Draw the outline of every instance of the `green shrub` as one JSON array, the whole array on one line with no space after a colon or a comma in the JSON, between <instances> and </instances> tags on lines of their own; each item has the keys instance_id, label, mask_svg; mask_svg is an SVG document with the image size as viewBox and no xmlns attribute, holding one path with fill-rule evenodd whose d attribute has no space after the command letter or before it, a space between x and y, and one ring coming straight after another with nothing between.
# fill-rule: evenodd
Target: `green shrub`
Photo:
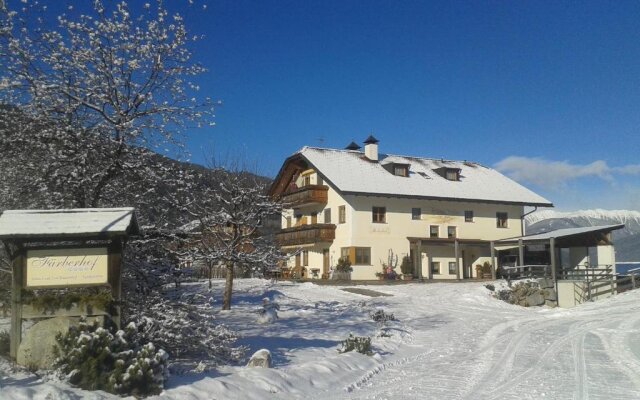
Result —
<instances>
[{"instance_id":1,"label":"green shrub","mask_svg":"<svg viewBox=\"0 0 640 400\"><path fill-rule=\"evenodd\" d=\"M373 320L374 321L378 323L384 323L388 321L395 321L396 319L393 313L385 313L385 311L381 309L379 309L370 315Z\"/></svg>"},{"instance_id":2,"label":"green shrub","mask_svg":"<svg viewBox=\"0 0 640 400\"><path fill-rule=\"evenodd\" d=\"M336 264L335 270L339 272L350 272L354 271L349 260L347 257L343 257L338 260L337 266Z\"/></svg>"},{"instance_id":3,"label":"green shrub","mask_svg":"<svg viewBox=\"0 0 640 400\"><path fill-rule=\"evenodd\" d=\"M88 390L102 390L116 394L140 396L160 393L168 375L167 366L168 354L162 350L156 350L152 343L141 344L136 325L131 323L123 330L119 330L113 334L107 329L100 327L98 323L88 324L83 321L78 327L73 327L64 335L58 333L56 350L57 357L56 366L66 377L70 383Z\"/></svg>"},{"instance_id":4,"label":"green shrub","mask_svg":"<svg viewBox=\"0 0 640 400\"><path fill-rule=\"evenodd\" d=\"M413 264L409 256L404 256L400 267L403 274L407 275L408 274L413 274Z\"/></svg>"},{"instance_id":5,"label":"green shrub","mask_svg":"<svg viewBox=\"0 0 640 400\"><path fill-rule=\"evenodd\" d=\"M362 354L368 355L372 355L371 348L371 337L363 337L353 336L351 333L346 340L341 342L341 347L337 349L339 353L344 353L352 351L356 351Z\"/></svg>"}]
</instances>

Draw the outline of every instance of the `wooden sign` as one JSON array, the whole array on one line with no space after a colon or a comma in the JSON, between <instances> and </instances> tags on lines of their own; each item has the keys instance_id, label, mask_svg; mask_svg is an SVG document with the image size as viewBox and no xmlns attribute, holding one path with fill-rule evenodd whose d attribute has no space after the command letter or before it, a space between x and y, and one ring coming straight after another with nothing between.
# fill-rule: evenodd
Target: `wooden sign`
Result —
<instances>
[{"instance_id":1,"label":"wooden sign","mask_svg":"<svg viewBox=\"0 0 640 400\"><path fill-rule=\"evenodd\" d=\"M108 248L75 248L73 249L56 249L28 250L26 264L26 288L32 288L105 285L108 281Z\"/></svg>"}]
</instances>

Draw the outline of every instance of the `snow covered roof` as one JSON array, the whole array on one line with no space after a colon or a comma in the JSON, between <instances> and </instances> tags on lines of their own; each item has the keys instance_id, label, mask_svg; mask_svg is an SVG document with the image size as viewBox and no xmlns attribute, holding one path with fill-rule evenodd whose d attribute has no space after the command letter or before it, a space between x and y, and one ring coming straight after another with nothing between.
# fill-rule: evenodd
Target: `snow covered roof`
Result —
<instances>
[{"instance_id":1,"label":"snow covered roof","mask_svg":"<svg viewBox=\"0 0 640 400\"><path fill-rule=\"evenodd\" d=\"M544 241L553 238L557 239L583 234L597 232L606 232L624 228L624 224L618 224L614 225L609 225L585 227L569 228L559 229L547 232L525 236L500 240L495 242L513 242L521 239L524 241Z\"/></svg>"},{"instance_id":2,"label":"snow covered roof","mask_svg":"<svg viewBox=\"0 0 640 400\"><path fill-rule=\"evenodd\" d=\"M114 236L118 235L139 234L139 229L135 215L134 208L88 208L86 209L37 210L6 210L0 216L0 239L9 238L41 238L64 237L95 236Z\"/></svg>"},{"instance_id":3,"label":"snow covered roof","mask_svg":"<svg viewBox=\"0 0 640 400\"><path fill-rule=\"evenodd\" d=\"M495 170L476 163L465 161L455 161L384 154L379 154L379 162L371 162L359 151L342 150L311 147L305 147L291 157L301 157L314 167L323 177L340 191L347 194L369 194L399 197L414 197L453 200L461 200L491 202L537 206L553 206L551 202L512 180ZM389 163L409 164L409 177L396 176L383 167ZM441 175L442 168L460 170L459 181L448 180Z\"/></svg>"}]
</instances>

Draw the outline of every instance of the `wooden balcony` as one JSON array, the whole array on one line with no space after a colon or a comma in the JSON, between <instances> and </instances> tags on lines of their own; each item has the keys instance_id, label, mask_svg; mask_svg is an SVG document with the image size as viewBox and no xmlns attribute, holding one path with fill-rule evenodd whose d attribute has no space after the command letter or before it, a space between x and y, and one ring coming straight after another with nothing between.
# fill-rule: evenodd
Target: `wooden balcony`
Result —
<instances>
[{"instance_id":1,"label":"wooden balcony","mask_svg":"<svg viewBox=\"0 0 640 400\"><path fill-rule=\"evenodd\" d=\"M328 187L324 185L308 185L287 193L282 197L282 203L287 207L295 208L310 205L323 205L327 203L328 199Z\"/></svg>"},{"instance_id":2,"label":"wooden balcony","mask_svg":"<svg viewBox=\"0 0 640 400\"><path fill-rule=\"evenodd\" d=\"M325 242L332 242L335 238L335 233L336 225L332 224L312 224L310 225L304 225L296 227L284 229L276 234L276 240L280 246L290 246L310 244Z\"/></svg>"}]
</instances>

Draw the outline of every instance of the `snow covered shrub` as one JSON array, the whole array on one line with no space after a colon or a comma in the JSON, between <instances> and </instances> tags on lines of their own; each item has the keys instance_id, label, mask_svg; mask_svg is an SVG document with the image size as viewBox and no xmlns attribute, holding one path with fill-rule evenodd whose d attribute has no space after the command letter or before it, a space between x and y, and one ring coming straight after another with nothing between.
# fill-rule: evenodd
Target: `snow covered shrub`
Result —
<instances>
[{"instance_id":1,"label":"snow covered shrub","mask_svg":"<svg viewBox=\"0 0 640 400\"><path fill-rule=\"evenodd\" d=\"M139 325L139 331L145 341L152 341L169 353L172 361L185 362L195 367L200 361L209 366L240 362L245 356L245 347L234 346L237 336L226 327L216 322L213 315L214 311L211 296L197 291L200 286L188 285L176 289L172 283L171 266L165 260L166 255L157 243L152 243L148 241L133 241L129 248L127 263L123 273L123 288L125 303L123 310L124 321L136 321Z\"/></svg>"},{"instance_id":2,"label":"snow covered shrub","mask_svg":"<svg viewBox=\"0 0 640 400\"><path fill-rule=\"evenodd\" d=\"M56 335L57 345L55 350L57 355L56 366L60 372L66 375L66 379L72 384L88 390L103 390L111 393L141 396L160 393L168 374L167 364L168 356L164 349L157 350L152 343L142 344L138 328L133 322L124 329L113 333L102 327L95 320L91 325L82 320L78 327L71 327L67 333Z\"/></svg>"},{"instance_id":3,"label":"snow covered shrub","mask_svg":"<svg viewBox=\"0 0 640 400\"><path fill-rule=\"evenodd\" d=\"M263 298L263 308L259 311L260 315L258 318L258 323L264 324L271 323L275 322L278 318L277 310L279 310L279 304L272 302L267 298Z\"/></svg>"},{"instance_id":4,"label":"snow covered shrub","mask_svg":"<svg viewBox=\"0 0 640 400\"><path fill-rule=\"evenodd\" d=\"M346 257L343 257L339 258L335 268L335 271L349 273L353 271L350 260Z\"/></svg>"},{"instance_id":5,"label":"snow covered shrub","mask_svg":"<svg viewBox=\"0 0 640 400\"><path fill-rule=\"evenodd\" d=\"M368 355L372 355L371 346L371 337L364 337L354 336L351 333L348 338L344 341L342 341L340 346L337 351L340 353L344 353L352 351L356 351L362 354Z\"/></svg>"},{"instance_id":6,"label":"snow covered shrub","mask_svg":"<svg viewBox=\"0 0 640 400\"><path fill-rule=\"evenodd\" d=\"M385 313L384 309L379 309L370 315L373 320L374 321L378 323L385 323L388 321L396 321L394 314L389 313Z\"/></svg>"},{"instance_id":7,"label":"snow covered shrub","mask_svg":"<svg viewBox=\"0 0 640 400\"><path fill-rule=\"evenodd\" d=\"M8 356L10 351L10 337L9 333L5 330L1 331L0 332L0 356Z\"/></svg>"},{"instance_id":8,"label":"snow covered shrub","mask_svg":"<svg viewBox=\"0 0 640 400\"><path fill-rule=\"evenodd\" d=\"M484 286L484 287L493 292L495 291L495 286L492 284L487 284L485 285Z\"/></svg>"}]
</instances>

